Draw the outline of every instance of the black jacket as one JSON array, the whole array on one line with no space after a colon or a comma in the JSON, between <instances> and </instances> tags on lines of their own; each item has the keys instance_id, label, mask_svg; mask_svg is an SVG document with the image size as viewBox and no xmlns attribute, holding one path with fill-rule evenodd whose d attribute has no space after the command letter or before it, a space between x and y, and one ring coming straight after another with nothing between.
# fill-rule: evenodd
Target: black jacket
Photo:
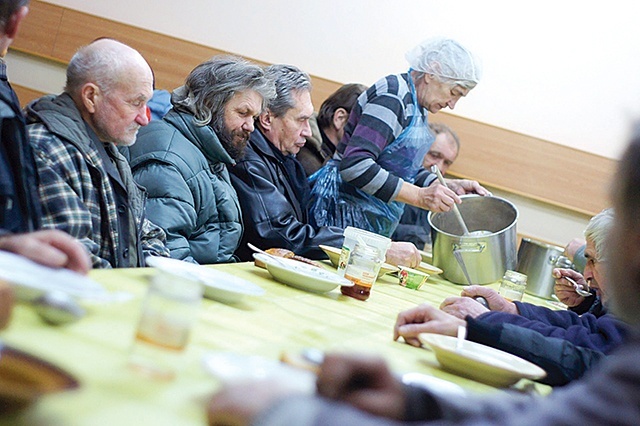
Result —
<instances>
[{"instance_id":1,"label":"black jacket","mask_svg":"<svg viewBox=\"0 0 640 426\"><path fill-rule=\"evenodd\" d=\"M256 130L251 135L244 158L238 161L235 166L229 166L232 183L236 190L241 205L245 230L241 244L236 253L240 260L247 261L252 259L251 252L245 243L249 242L263 249L274 248L286 248L299 255L315 259L325 258L324 254L319 248L319 243L341 248L343 240L343 229L335 227L322 227L318 229L309 224L308 205L300 200L301 189L309 189L301 164L293 157L285 157L264 137L260 131ZM285 161L292 161L287 168Z\"/></svg>"},{"instance_id":2,"label":"black jacket","mask_svg":"<svg viewBox=\"0 0 640 426\"><path fill-rule=\"evenodd\" d=\"M36 167L26 134L25 120L22 114L18 100L6 77L6 65L0 60L0 229L11 232L28 232L39 228L41 219L41 208L38 196Z\"/></svg>"}]
</instances>

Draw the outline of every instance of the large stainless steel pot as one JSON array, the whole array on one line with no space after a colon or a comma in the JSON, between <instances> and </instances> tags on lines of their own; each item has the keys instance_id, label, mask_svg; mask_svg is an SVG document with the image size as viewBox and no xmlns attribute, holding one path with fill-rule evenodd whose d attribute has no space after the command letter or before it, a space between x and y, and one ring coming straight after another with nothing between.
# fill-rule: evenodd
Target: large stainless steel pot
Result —
<instances>
[{"instance_id":1,"label":"large stainless steel pot","mask_svg":"<svg viewBox=\"0 0 640 426\"><path fill-rule=\"evenodd\" d=\"M462 230L453 211L427 214L432 229L433 253L433 264L442 269L444 278L456 284L468 284L464 274L454 255L454 251L458 251L473 284L485 284L494 282L501 278L506 270L515 269L517 261L517 249L516 226L519 211L512 203L502 198L490 196L463 195L459 209L470 232L483 230L489 232L480 236L462 236Z\"/></svg>"},{"instance_id":2,"label":"large stainless steel pot","mask_svg":"<svg viewBox=\"0 0 640 426\"><path fill-rule=\"evenodd\" d=\"M528 276L527 283L526 292L533 295L545 298L550 298L554 292L554 286L555 280L552 276L552 271L559 256L562 256L564 249L561 247L548 244L527 238L523 238L518 251L518 261L516 270Z\"/></svg>"}]
</instances>

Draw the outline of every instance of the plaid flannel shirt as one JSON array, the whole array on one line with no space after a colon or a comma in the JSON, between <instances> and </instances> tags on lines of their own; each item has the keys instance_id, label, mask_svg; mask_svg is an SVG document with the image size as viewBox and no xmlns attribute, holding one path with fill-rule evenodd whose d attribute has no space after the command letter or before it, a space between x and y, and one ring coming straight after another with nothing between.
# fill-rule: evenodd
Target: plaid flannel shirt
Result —
<instances>
[{"instance_id":1,"label":"plaid flannel shirt","mask_svg":"<svg viewBox=\"0 0 640 426\"><path fill-rule=\"evenodd\" d=\"M43 206L43 227L61 229L78 239L86 246L91 254L94 268L137 266L118 264L117 250L121 250L117 224L118 218L113 189L98 152L90 143L90 139L79 112L68 95L62 95L56 98L45 97L45 125L39 116L43 107L36 104L29 105L28 116L28 130L30 142L34 152L40 178L39 192ZM168 257L169 253L165 246L165 232L144 217L144 207L146 196L144 189L135 185L127 185L129 202L136 221L137 248L141 248L143 256L155 255ZM123 180L134 182L128 167L129 176L123 176ZM138 259L138 264L143 267L145 259ZM118 160L126 161L122 156Z\"/></svg>"}]
</instances>

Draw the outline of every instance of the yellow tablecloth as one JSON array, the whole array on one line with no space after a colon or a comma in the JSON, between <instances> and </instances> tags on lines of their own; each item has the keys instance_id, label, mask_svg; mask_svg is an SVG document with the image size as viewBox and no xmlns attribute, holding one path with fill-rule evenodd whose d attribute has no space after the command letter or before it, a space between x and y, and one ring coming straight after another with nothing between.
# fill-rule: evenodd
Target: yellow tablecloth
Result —
<instances>
[{"instance_id":1,"label":"yellow tablecloth","mask_svg":"<svg viewBox=\"0 0 640 426\"><path fill-rule=\"evenodd\" d=\"M488 386L442 371L431 351L392 341L392 330L398 312L425 302L438 306L446 296L459 295L461 288L433 275L419 291L398 286L396 277L384 276L375 284L370 299L364 302L341 295L338 289L326 294L315 294L292 288L274 281L266 270L257 268L251 263L212 266L255 283L266 290L266 295L258 297L245 297L239 304L226 304L206 299L202 302L199 318L184 356L184 367L173 381L158 381L141 376L127 366L128 351L132 342L148 280L155 271L149 268L92 271L90 276L110 290L125 290L137 296L132 301L90 307L87 316L75 323L57 327L45 325L29 306L17 305L10 326L0 334L5 343L42 357L68 371L82 383L78 390L46 396L22 412L0 418L0 424L51 425L184 425L205 423L205 402L220 384L202 368L202 356L209 351L231 351L246 355L258 355L277 360L283 351L298 352L305 348L377 354L385 358L397 373L412 371L425 373L454 382L468 389L485 392L494 390ZM525 300L541 304L541 299L525 296Z\"/></svg>"}]
</instances>

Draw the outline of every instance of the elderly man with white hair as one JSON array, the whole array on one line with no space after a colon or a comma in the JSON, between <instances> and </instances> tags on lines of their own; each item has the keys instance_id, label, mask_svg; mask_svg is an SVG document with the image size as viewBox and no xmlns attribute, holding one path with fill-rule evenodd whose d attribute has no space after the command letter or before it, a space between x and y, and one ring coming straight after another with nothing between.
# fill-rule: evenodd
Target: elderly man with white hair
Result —
<instances>
[{"instance_id":1,"label":"elderly man with white hair","mask_svg":"<svg viewBox=\"0 0 640 426\"><path fill-rule=\"evenodd\" d=\"M49 95L35 101L27 107L27 128L40 179L39 192L43 207L43 227L61 229L82 242L91 254L93 266L99 268L144 266L146 255L168 256L164 231L145 218L146 193L134 181L127 160L117 151L117 146L126 146L134 143L139 128L148 124L146 104L152 95L153 79L151 68L138 51L113 39L99 39L79 49L71 59L67 69L67 79L64 93L57 96Z\"/></svg>"},{"instance_id":2,"label":"elderly man with white hair","mask_svg":"<svg viewBox=\"0 0 640 426\"><path fill-rule=\"evenodd\" d=\"M543 382L554 385L562 385L579 377L622 343L628 329L627 325L606 311L607 285L604 260L609 232L614 222L613 209L607 209L592 218L585 231L587 264L583 275L569 269L555 269L556 289L562 301L573 308L558 311L528 303L508 301L491 288L480 286L471 286L463 288L462 297L451 297L444 300L438 313L431 312L432 308L422 305L399 314L394 332L395 339L402 337L408 343L419 347L418 334L425 332L456 335L458 325L466 326L469 340L485 344L517 355L543 367L549 373ZM571 277L580 285L590 284L593 296L586 298L577 294L573 285L563 277ZM478 296L485 297L489 306L489 310L473 299Z\"/></svg>"}]
</instances>

